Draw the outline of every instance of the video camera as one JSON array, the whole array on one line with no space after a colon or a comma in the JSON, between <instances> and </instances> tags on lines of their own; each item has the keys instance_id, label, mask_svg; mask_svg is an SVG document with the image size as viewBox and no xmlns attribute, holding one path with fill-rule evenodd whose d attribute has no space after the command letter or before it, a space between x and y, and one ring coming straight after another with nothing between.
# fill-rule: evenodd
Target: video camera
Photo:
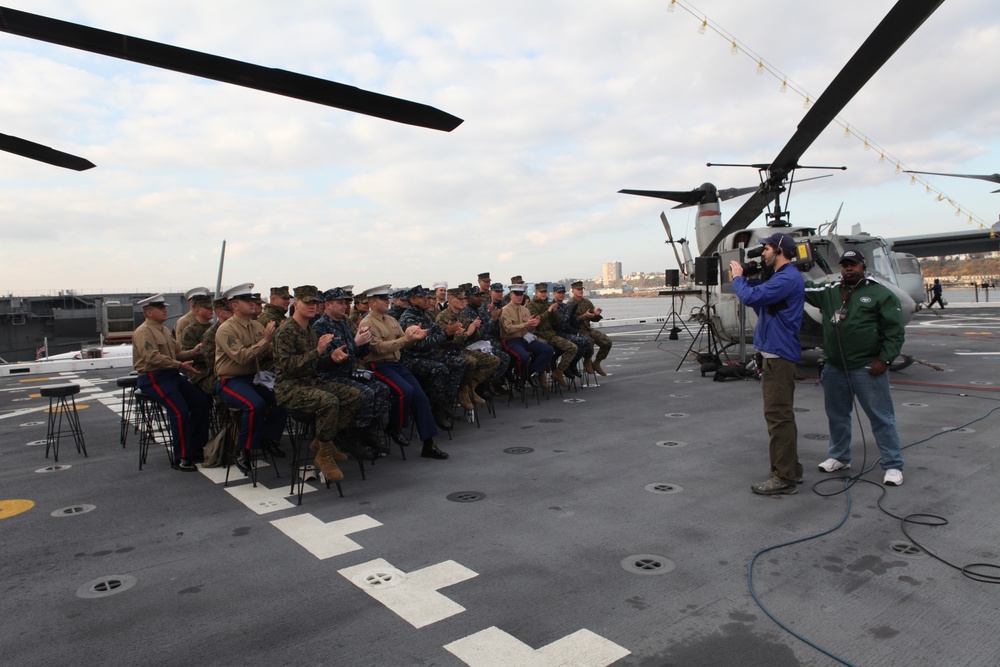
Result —
<instances>
[{"instance_id":1,"label":"video camera","mask_svg":"<svg viewBox=\"0 0 1000 667\"><path fill-rule=\"evenodd\" d=\"M764 245L758 245L746 251L745 257L751 261L741 264L744 277L751 277L760 274L763 268L761 264L756 258L761 257L765 247Z\"/></svg>"}]
</instances>

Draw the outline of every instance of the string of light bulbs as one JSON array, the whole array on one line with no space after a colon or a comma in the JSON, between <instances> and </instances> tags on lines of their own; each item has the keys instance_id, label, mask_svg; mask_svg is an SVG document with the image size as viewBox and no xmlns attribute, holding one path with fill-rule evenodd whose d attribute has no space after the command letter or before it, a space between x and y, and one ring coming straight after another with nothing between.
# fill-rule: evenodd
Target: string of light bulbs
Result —
<instances>
[{"instance_id":1,"label":"string of light bulbs","mask_svg":"<svg viewBox=\"0 0 1000 667\"><path fill-rule=\"evenodd\" d=\"M709 30L728 42L732 56L745 55L756 63L756 74L762 76L766 73L782 83L778 92L784 94L789 90L803 98L803 108L809 109L815 98L778 69L686 0L669 0L667 12L673 13L675 7L679 7L696 19L700 24L697 30L698 34L706 34ZM844 129L844 138L854 138L861 142L865 151L877 153L879 164L889 163L893 165L896 173L900 174L909 169L901 160L843 119L838 116L832 121ZM918 174L909 174L911 185L923 185L926 195L932 195L940 202L946 202L955 209L955 217L967 216L967 223L976 224L981 229L989 228L985 222L954 199L934 186Z\"/></svg>"}]
</instances>

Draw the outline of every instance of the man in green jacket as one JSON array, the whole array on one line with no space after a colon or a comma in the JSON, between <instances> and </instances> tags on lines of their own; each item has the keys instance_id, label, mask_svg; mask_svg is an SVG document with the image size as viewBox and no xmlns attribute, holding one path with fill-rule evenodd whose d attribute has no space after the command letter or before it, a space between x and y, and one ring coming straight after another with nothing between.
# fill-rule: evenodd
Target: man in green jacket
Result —
<instances>
[{"instance_id":1,"label":"man in green jacket","mask_svg":"<svg viewBox=\"0 0 1000 667\"><path fill-rule=\"evenodd\" d=\"M903 463L887 371L890 364L899 355L904 339L904 323L899 300L890 289L865 273L865 262L861 251L849 250L840 257L841 277L839 281L817 285L806 282L805 302L819 308L822 314L824 352L827 362L821 374L830 434L828 449L829 458L818 466L825 473L849 469L851 458L851 415L855 396L868 417L881 455L880 464L885 471L884 485L901 486Z\"/></svg>"}]
</instances>

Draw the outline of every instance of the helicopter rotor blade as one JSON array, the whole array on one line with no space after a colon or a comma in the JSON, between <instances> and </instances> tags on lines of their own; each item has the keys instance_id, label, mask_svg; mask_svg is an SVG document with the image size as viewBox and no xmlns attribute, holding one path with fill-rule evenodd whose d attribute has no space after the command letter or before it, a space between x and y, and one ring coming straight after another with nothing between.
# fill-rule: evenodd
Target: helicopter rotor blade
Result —
<instances>
[{"instance_id":1,"label":"helicopter rotor blade","mask_svg":"<svg viewBox=\"0 0 1000 667\"><path fill-rule=\"evenodd\" d=\"M0 6L0 31L103 55L259 90L401 123L445 131L454 130L463 120L434 107L369 91L323 79L276 68L270 68L33 14Z\"/></svg>"},{"instance_id":2,"label":"helicopter rotor blade","mask_svg":"<svg viewBox=\"0 0 1000 667\"><path fill-rule=\"evenodd\" d=\"M56 166L77 171L84 171L95 167L95 164L84 158L56 150L40 144L6 134L0 134L0 150Z\"/></svg>"},{"instance_id":3,"label":"helicopter rotor blade","mask_svg":"<svg viewBox=\"0 0 1000 667\"><path fill-rule=\"evenodd\" d=\"M699 188L688 191L668 191L646 190L623 189L618 191L619 193L665 199L682 203L672 208L682 208L696 205L702 202L707 192L706 190Z\"/></svg>"},{"instance_id":4,"label":"helicopter rotor blade","mask_svg":"<svg viewBox=\"0 0 1000 667\"><path fill-rule=\"evenodd\" d=\"M745 228L757 218L789 173L798 166L798 160L854 96L940 5L945 0L899 0L820 96L799 124L796 131L767 169L768 177L758 190L723 227L701 253L708 256L714 252L722 238L734 232Z\"/></svg>"},{"instance_id":5,"label":"helicopter rotor blade","mask_svg":"<svg viewBox=\"0 0 1000 667\"><path fill-rule=\"evenodd\" d=\"M1000 183L1000 174L996 173L992 174L973 175L971 174L958 174L935 172L917 171L907 170L903 172L905 173L933 175L938 175L948 177L954 177L976 179L996 183ZM1000 192L999 190L992 192Z\"/></svg>"}]
</instances>

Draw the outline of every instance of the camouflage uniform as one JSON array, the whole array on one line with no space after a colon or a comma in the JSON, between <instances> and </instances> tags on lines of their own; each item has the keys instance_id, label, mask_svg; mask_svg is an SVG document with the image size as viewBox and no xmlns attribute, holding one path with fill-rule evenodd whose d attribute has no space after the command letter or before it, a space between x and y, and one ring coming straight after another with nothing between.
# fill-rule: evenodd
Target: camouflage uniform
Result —
<instances>
[{"instance_id":1,"label":"camouflage uniform","mask_svg":"<svg viewBox=\"0 0 1000 667\"><path fill-rule=\"evenodd\" d=\"M603 316L598 316L592 320L586 320L579 316L595 309L594 305L589 299L583 298L577 299L573 297L569 303L570 322L577 332L590 340L599 348L593 362L599 363L607 357L612 346L612 341L599 330L592 328L590 321L600 321ZM589 359L588 355L585 359Z\"/></svg>"},{"instance_id":2,"label":"camouflage uniform","mask_svg":"<svg viewBox=\"0 0 1000 667\"><path fill-rule=\"evenodd\" d=\"M363 395L350 426L362 428L382 419L389 412L391 391L385 383L376 381L366 382L352 378L352 372L356 367L356 362L369 354L370 344L357 346L354 339L355 335L351 326L346 320L336 321L324 314L311 325L318 337L330 333L334 336L325 353L328 357L336 348L343 347L349 358L338 364L332 362L319 370L318 374L322 379L352 387Z\"/></svg>"},{"instance_id":3,"label":"camouflage uniform","mask_svg":"<svg viewBox=\"0 0 1000 667\"><path fill-rule=\"evenodd\" d=\"M494 320L489 314L488 305L488 294L487 299L478 309L469 305L462 311L470 321L477 317L482 321L478 331L481 339L490 341L492 349L492 354L500 360L499 365L490 378L490 381L497 385L501 383L511 363L510 355L504 349L500 340L500 325L499 318Z\"/></svg>"},{"instance_id":4,"label":"camouflage uniform","mask_svg":"<svg viewBox=\"0 0 1000 667\"><path fill-rule=\"evenodd\" d=\"M348 425L361 400L361 393L350 387L320 379L316 374L318 369L332 363L328 356L320 357L317 351L318 335L310 328L303 328L293 319L289 318L277 329L272 340L274 352L274 368L276 373L275 392L279 405L290 411L298 411L315 414L316 438L322 441L333 441L336 433Z\"/></svg>"},{"instance_id":5,"label":"camouflage uniform","mask_svg":"<svg viewBox=\"0 0 1000 667\"><path fill-rule=\"evenodd\" d=\"M432 320L429 312L418 306L411 306L405 310L400 318L399 323L403 330L415 325L428 331L427 337L410 346L402 349L400 360L420 382L431 401L439 408L447 409L452 407L464 374L466 363L464 359L456 354L441 354L440 349L447 339L446 333Z\"/></svg>"},{"instance_id":6,"label":"camouflage uniform","mask_svg":"<svg viewBox=\"0 0 1000 667\"><path fill-rule=\"evenodd\" d=\"M210 366L204 354L204 348L203 340L205 333L214 325L210 323L202 324L196 320L185 327L181 335L180 348L183 351L191 350L199 344L203 344L201 356L196 356L191 360L197 373L187 373L187 379L207 394L214 395L214 383L215 379L213 371L214 365L214 355Z\"/></svg>"},{"instance_id":7,"label":"camouflage uniform","mask_svg":"<svg viewBox=\"0 0 1000 667\"><path fill-rule=\"evenodd\" d=\"M255 320L265 327L270 321L275 321L277 327L280 327L287 318L286 311L275 305L269 303L264 305L262 314Z\"/></svg>"},{"instance_id":8,"label":"camouflage uniform","mask_svg":"<svg viewBox=\"0 0 1000 667\"><path fill-rule=\"evenodd\" d=\"M559 303L557 311L561 316L559 322L555 328L557 334L568 340L576 345L578 349L575 357L572 359L568 375L571 377L580 376L579 369L577 364L580 359L589 359L593 354L593 341L577 332L570 323L569 305L564 301Z\"/></svg>"},{"instance_id":9,"label":"camouflage uniform","mask_svg":"<svg viewBox=\"0 0 1000 667\"><path fill-rule=\"evenodd\" d=\"M533 332L537 338L553 347L561 353L557 369L565 373L578 353L578 346L569 340L557 334L556 328L562 320L558 310L552 312L548 310L553 303L536 297L526 304L532 316L540 316L540 323Z\"/></svg>"},{"instance_id":10,"label":"camouflage uniform","mask_svg":"<svg viewBox=\"0 0 1000 667\"><path fill-rule=\"evenodd\" d=\"M463 380L465 384L469 384L474 388L478 386L495 372L500 363L499 359L493 355L485 352L463 349L468 345L481 339L478 328L471 336L465 333L472 321L461 312L455 314L449 306L437 316L436 322L442 330L452 323L457 321L462 324L463 330L446 340L443 347L447 351L456 351L466 364Z\"/></svg>"},{"instance_id":11,"label":"camouflage uniform","mask_svg":"<svg viewBox=\"0 0 1000 667\"><path fill-rule=\"evenodd\" d=\"M202 383L212 388L210 393L214 394L214 386L217 379L214 370L215 354L216 348L215 339L215 335L221 322L217 321L209 326L203 335L201 342L202 344L202 358L208 370L208 375L203 382L198 385L204 389Z\"/></svg>"}]
</instances>

